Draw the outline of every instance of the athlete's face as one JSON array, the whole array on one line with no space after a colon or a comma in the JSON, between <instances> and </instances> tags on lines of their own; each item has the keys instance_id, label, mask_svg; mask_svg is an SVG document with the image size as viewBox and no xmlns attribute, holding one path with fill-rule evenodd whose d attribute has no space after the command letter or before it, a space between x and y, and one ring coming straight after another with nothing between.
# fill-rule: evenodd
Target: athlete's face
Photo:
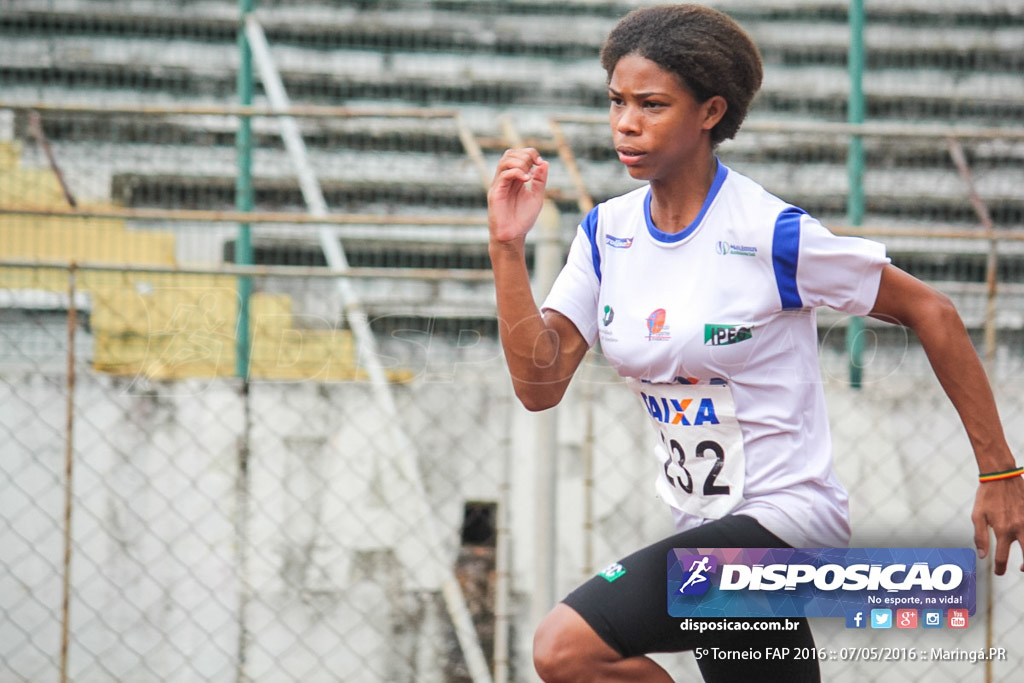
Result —
<instances>
[{"instance_id":1,"label":"athlete's face","mask_svg":"<svg viewBox=\"0 0 1024 683\"><path fill-rule=\"evenodd\" d=\"M711 152L710 131L725 112L725 100L717 96L701 103L684 87L676 76L650 60L631 53L618 61L609 80L610 120L615 150L633 178L650 181L667 180L684 169L699 155L707 155Z\"/></svg>"}]
</instances>

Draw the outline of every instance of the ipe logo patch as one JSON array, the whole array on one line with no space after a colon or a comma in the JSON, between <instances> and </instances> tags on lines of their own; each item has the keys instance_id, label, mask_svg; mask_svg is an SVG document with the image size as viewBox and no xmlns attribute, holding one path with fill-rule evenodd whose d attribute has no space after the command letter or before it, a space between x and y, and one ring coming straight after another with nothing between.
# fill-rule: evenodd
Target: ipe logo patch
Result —
<instances>
[{"instance_id":1,"label":"ipe logo patch","mask_svg":"<svg viewBox=\"0 0 1024 683\"><path fill-rule=\"evenodd\" d=\"M685 569L682 582L678 590L680 595L702 595L707 592L711 584L710 575L716 573L718 566L718 558L713 555L688 555L678 558L680 566Z\"/></svg>"}]
</instances>

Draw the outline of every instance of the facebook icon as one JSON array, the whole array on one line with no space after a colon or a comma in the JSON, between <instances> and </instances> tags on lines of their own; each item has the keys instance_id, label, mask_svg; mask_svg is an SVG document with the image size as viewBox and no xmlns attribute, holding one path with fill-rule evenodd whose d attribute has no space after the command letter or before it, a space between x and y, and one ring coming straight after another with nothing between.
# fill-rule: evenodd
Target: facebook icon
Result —
<instances>
[{"instance_id":1,"label":"facebook icon","mask_svg":"<svg viewBox=\"0 0 1024 683\"><path fill-rule=\"evenodd\" d=\"M855 610L846 612L846 628L866 628L866 618L864 610Z\"/></svg>"}]
</instances>

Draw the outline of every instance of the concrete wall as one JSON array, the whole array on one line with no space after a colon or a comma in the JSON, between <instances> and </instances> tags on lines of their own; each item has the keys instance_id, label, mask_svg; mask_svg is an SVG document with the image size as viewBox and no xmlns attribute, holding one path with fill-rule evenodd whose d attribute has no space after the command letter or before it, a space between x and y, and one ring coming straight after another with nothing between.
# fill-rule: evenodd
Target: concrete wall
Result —
<instances>
[{"instance_id":1,"label":"concrete wall","mask_svg":"<svg viewBox=\"0 0 1024 683\"><path fill-rule=\"evenodd\" d=\"M75 388L73 534L70 668L73 680L230 680L241 670L256 680L433 681L466 680L444 603L438 593L440 573L455 567L463 504L473 500L498 500L504 457L511 457L512 591L516 680L529 680L530 596L533 589L535 501L536 418L514 404L497 347L484 343L469 351L440 346L421 356L412 384L393 386L405 442L374 404L367 384L253 383L247 410L237 382L229 380L152 383L79 371ZM850 390L843 380L846 359L825 342L823 356L839 472L851 491L856 545L970 545L974 464L955 413L929 372L919 348L891 342L869 354L865 388ZM60 370L40 371L4 362L0 394L0 567L0 662L15 681L53 677L58 663L61 611L65 386ZM651 439L630 394L600 362L584 367L559 412L557 589L560 595L596 569L669 530L668 515L652 494ZM996 383L1011 443L1024 439L1023 405L1014 389L1022 371L1019 351L1001 347ZM1006 580L998 585L997 638L1018 637L1024 627L1024 594ZM592 471L586 464L587 413L595 423ZM832 643L845 636L823 622L820 637ZM692 659L669 659L676 670L692 669ZM247 469L240 475L239 457L248 445ZM49 335L37 326L20 338Z\"/></svg>"}]
</instances>

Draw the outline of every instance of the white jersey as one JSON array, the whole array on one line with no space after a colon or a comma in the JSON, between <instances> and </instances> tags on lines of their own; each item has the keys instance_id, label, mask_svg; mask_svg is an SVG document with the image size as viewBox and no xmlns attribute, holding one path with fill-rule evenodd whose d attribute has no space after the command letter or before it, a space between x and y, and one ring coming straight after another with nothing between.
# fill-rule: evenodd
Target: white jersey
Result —
<instances>
[{"instance_id":1,"label":"white jersey","mask_svg":"<svg viewBox=\"0 0 1024 683\"><path fill-rule=\"evenodd\" d=\"M752 516L770 531L795 547L842 547L849 543L848 501L832 467L832 449L819 367L815 306L826 306L857 316L868 314L876 299L882 270L887 262L883 245L861 238L835 236L808 214L772 195L755 182L719 163L717 175L698 217L680 233L658 231L650 218L650 190L646 186L601 204L587 215L576 233L567 262L542 307L567 315L591 346L599 340L603 354L636 391L661 435L657 492L673 507L678 529L684 530L731 512ZM728 385L732 424L713 413L718 398L703 398L705 392ZM714 430L685 442L691 426Z\"/></svg>"}]
</instances>

